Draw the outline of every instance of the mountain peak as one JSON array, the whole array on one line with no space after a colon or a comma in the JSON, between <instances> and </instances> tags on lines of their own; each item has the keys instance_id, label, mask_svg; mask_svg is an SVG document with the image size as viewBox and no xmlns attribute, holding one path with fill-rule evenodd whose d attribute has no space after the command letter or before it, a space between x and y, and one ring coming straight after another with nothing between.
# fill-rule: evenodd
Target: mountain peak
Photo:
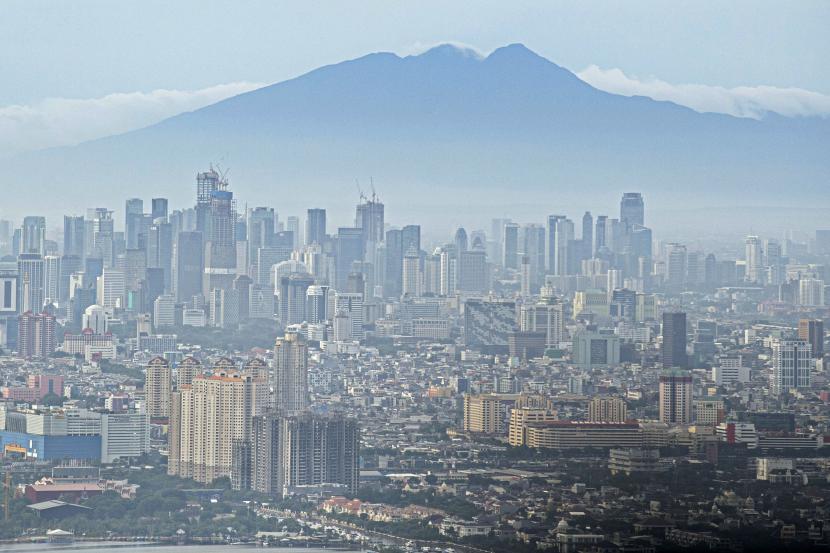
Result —
<instances>
[{"instance_id":1,"label":"mountain peak","mask_svg":"<svg viewBox=\"0 0 830 553\"><path fill-rule=\"evenodd\" d=\"M478 51L470 47L454 43L443 43L432 47L414 57L423 58L470 58L478 60L484 59Z\"/></svg>"}]
</instances>

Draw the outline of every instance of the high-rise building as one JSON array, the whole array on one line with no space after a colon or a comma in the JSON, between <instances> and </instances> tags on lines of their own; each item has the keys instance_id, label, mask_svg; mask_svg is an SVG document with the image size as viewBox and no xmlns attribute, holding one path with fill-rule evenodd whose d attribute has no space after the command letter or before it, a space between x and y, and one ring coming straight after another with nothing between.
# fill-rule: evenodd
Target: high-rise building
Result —
<instances>
[{"instance_id":1,"label":"high-rise building","mask_svg":"<svg viewBox=\"0 0 830 553\"><path fill-rule=\"evenodd\" d=\"M164 198L152 198L151 203L151 218L154 222L158 219L167 219L168 215L168 199Z\"/></svg>"},{"instance_id":2,"label":"high-rise building","mask_svg":"<svg viewBox=\"0 0 830 553\"><path fill-rule=\"evenodd\" d=\"M203 369L202 365L199 360L191 356L188 356L179 363L176 368L176 390L180 390L185 386L190 386L196 377L202 375Z\"/></svg>"},{"instance_id":3,"label":"high-rise building","mask_svg":"<svg viewBox=\"0 0 830 553\"><path fill-rule=\"evenodd\" d=\"M592 398L588 406L588 418L589 422L616 422L620 423L627 421L627 407L625 402L622 398L618 397L601 396Z\"/></svg>"},{"instance_id":4,"label":"high-rise building","mask_svg":"<svg viewBox=\"0 0 830 553\"><path fill-rule=\"evenodd\" d=\"M479 250L467 250L460 253L458 257L458 280L457 289L461 291L476 292L483 292L487 290L489 286L489 278L486 257L486 252Z\"/></svg>"},{"instance_id":5,"label":"high-rise building","mask_svg":"<svg viewBox=\"0 0 830 553\"><path fill-rule=\"evenodd\" d=\"M557 275L564 276L576 273L577 267L572 265L575 258L572 251L575 243L574 236L574 223L569 219L563 217L555 220L555 247L554 251L555 255L554 263L555 268L553 272Z\"/></svg>"},{"instance_id":6,"label":"high-rise building","mask_svg":"<svg viewBox=\"0 0 830 553\"><path fill-rule=\"evenodd\" d=\"M18 352L20 356L27 359L34 358L46 358L56 350L55 317L46 313L34 313L29 310L20 315L18 322Z\"/></svg>"},{"instance_id":7,"label":"high-rise building","mask_svg":"<svg viewBox=\"0 0 830 553\"><path fill-rule=\"evenodd\" d=\"M280 412L290 413L300 411L306 408L308 404L308 348L305 338L297 332L288 332L281 338L277 339L274 350L274 374L275 408Z\"/></svg>"},{"instance_id":8,"label":"high-rise building","mask_svg":"<svg viewBox=\"0 0 830 553\"><path fill-rule=\"evenodd\" d=\"M807 307L825 307L825 281L820 279L812 278L801 278L798 282L798 304Z\"/></svg>"},{"instance_id":9,"label":"high-rise building","mask_svg":"<svg viewBox=\"0 0 830 553\"><path fill-rule=\"evenodd\" d=\"M800 319L798 327L798 335L799 339L808 342L810 345L812 358L821 358L824 354L824 336L823 321L820 319Z\"/></svg>"},{"instance_id":10,"label":"high-rise building","mask_svg":"<svg viewBox=\"0 0 830 553\"><path fill-rule=\"evenodd\" d=\"M87 211L87 216L86 249L87 256L101 259L104 267L113 268L115 234L113 216L113 212L105 208L94 208Z\"/></svg>"},{"instance_id":11,"label":"high-rise building","mask_svg":"<svg viewBox=\"0 0 830 553\"><path fill-rule=\"evenodd\" d=\"M21 253L45 255L46 253L45 247L46 235L46 221L45 217L39 216L26 216L23 220Z\"/></svg>"},{"instance_id":12,"label":"high-rise building","mask_svg":"<svg viewBox=\"0 0 830 553\"><path fill-rule=\"evenodd\" d=\"M545 337L545 346L548 348L558 348L563 339L564 330L563 311L562 303L544 303L526 304L521 306L520 327L520 332L544 333Z\"/></svg>"},{"instance_id":13,"label":"high-rise building","mask_svg":"<svg viewBox=\"0 0 830 553\"><path fill-rule=\"evenodd\" d=\"M612 332L603 330L602 331L580 330L575 333L573 339L573 362L582 369L589 370L599 367L606 367L620 364L620 337Z\"/></svg>"},{"instance_id":14,"label":"high-rise building","mask_svg":"<svg viewBox=\"0 0 830 553\"><path fill-rule=\"evenodd\" d=\"M85 222L83 216L64 216L63 253L64 256L76 256L83 258L85 254Z\"/></svg>"},{"instance_id":15,"label":"high-rise building","mask_svg":"<svg viewBox=\"0 0 830 553\"><path fill-rule=\"evenodd\" d=\"M47 255L43 257L44 265L44 294L45 302L58 302L60 298L61 257L54 255Z\"/></svg>"},{"instance_id":16,"label":"high-rise building","mask_svg":"<svg viewBox=\"0 0 830 553\"><path fill-rule=\"evenodd\" d=\"M413 297L420 296L420 257L418 253L413 247L408 250L403 257L402 272L402 295Z\"/></svg>"},{"instance_id":17,"label":"high-rise building","mask_svg":"<svg viewBox=\"0 0 830 553\"><path fill-rule=\"evenodd\" d=\"M359 228L348 228L342 227L338 229L336 241L336 266L335 271L336 287L341 290L345 289L349 275L352 271L353 264L357 261L362 261L363 257L363 229Z\"/></svg>"},{"instance_id":18,"label":"high-rise building","mask_svg":"<svg viewBox=\"0 0 830 553\"><path fill-rule=\"evenodd\" d=\"M508 269L518 269L519 258L518 254L519 238L519 225L512 223L506 223L503 229L503 266Z\"/></svg>"},{"instance_id":19,"label":"high-rise building","mask_svg":"<svg viewBox=\"0 0 830 553\"><path fill-rule=\"evenodd\" d=\"M582 234L581 238L582 246L582 255L583 259L590 259L593 255L594 249L593 224L593 217L590 211L586 211L583 216L582 223Z\"/></svg>"},{"instance_id":20,"label":"high-rise building","mask_svg":"<svg viewBox=\"0 0 830 553\"><path fill-rule=\"evenodd\" d=\"M167 419L170 415L170 399L172 388L172 374L170 364L165 358L158 356L149 361L146 368L145 387L146 412L148 417L152 419Z\"/></svg>"},{"instance_id":21,"label":"high-rise building","mask_svg":"<svg viewBox=\"0 0 830 553\"><path fill-rule=\"evenodd\" d=\"M43 309L45 302L45 276L44 259L40 254L34 253L23 253L18 256L18 288L20 296L18 302L21 312L31 311L37 313Z\"/></svg>"},{"instance_id":22,"label":"high-rise building","mask_svg":"<svg viewBox=\"0 0 830 553\"><path fill-rule=\"evenodd\" d=\"M620 205L620 222L628 228L634 228L635 225L644 226L644 202L641 193L630 192L623 194Z\"/></svg>"},{"instance_id":23,"label":"high-rise building","mask_svg":"<svg viewBox=\"0 0 830 553\"><path fill-rule=\"evenodd\" d=\"M659 418L661 422L668 424L691 424L693 420L693 380L690 372L674 369L665 371L659 378Z\"/></svg>"},{"instance_id":24,"label":"high-rise building","mask_svg":"<svg viewBox=\"0 0 830 553\"><path fill-rule=\"evenodd\" d=\"M97 303L108 309L123 309L126 305L126 284L124 272L120 270L105 268L102 275L98 278L99 282L97 288L98 299Z\"/></svg>"},{"instance_id":25,"label":"high-rise building","mask_svg":"<svg viewBox=\"0 0 830 553\"><path fill-rule=\"evenodd\" d=\"M384 240L384 204L373 194L371 198L364 198L364 201L356 206L355 227L362 229L362 239L365 248L368 243L378 244Z\"/></svg>"},{"instance_id":26,"label":"high-rise building","mask_svg":"<svg viewBox=\"0 0 830 553\"><path fill-rule=\"evenodd\" d=\"M463 252L468 251L468 236L466 231L463 227L457 228L454 238L454 242L457 254L459 255Z\"/></svg>"},{"instance_id":27,"label":"high-rise building","mask_svg":"<svg viewBox=\"0 0 830 553\"><path fill-rule=\"evenodd\" d=\"M136 249L140 247L140 236L142 228L142 220L144 216L143 209L143 200L139 198L126 199L125 210L125 231L126 247L130 249Z\"/></svg>"},{"instance_id":28,"label":"high-rise building","mask_svg":"<svg viewBox=\"0 0 830 553\"><path fill-rule=\"evenodd\" d=\"M352 331L348 334L350 340L362 340L364 337L364 331L363 327L364 321L363 307L364 301L364 297L363 293L336 292L335 297L335 314L341 316L347 316ZM335 332L336 337L338 332Z\"/></svg>"},{"instance_id":29,"label":"high-rise building","mask_svg":"<svg viewBox=\"0 0 830 553\"><path fill-rule=\"evenodd\" d=\"M211 167L209 171L198 173L196 177L197 184L196 203L195 209L196 215L196 230L207 235L208 219L212 193L223 188L226 184L221 175Z\"/></svg>"},{"instance_id":30,"label":"high-rise building","mask_svg":"<svg viewBox=\"0 0 830 553\"><path fill-rule=\"evenodd\" d=\"M674 243L666 244L666 251L665 255L666 269L665 281L666 287L669 291L679 292L685 290L687 271L686 265L687 263L687 248L683 245Z\"/></svg>"},{"instance_id":31,"label":"high-rise building","mask_svg":"<svg viewBox=\"0 0 830 553\"><path fill-rule=\"evenodd\" d=\"M314 280L310 275L303 273L292 273L281 278L279 284L279 299L280 319L283 327L293 324L301 323L307 321L306 305L307 307L307 292L310 286L314 284Z\"/></svg>"},{"instance_id":32,"label":"high-rise building","mask_svg":"<svg viewBox=\"0 0 830 553\"><path fill-rule=\"evenodd\" d=\"M231 477L233 468L234 446L250 440L253 418L264 413L267 407L268 383L245 372L238 371L230 359L222 359L217 362L213 374L195 376L190 385L184 385L171 394L168 440L168 474L191 479L203 483L209 483L221 477Z\"/></svg>"},{"instance_id":33,"label":"high-rise building","mask_svg":"<svg viewBox=\"0 0 830 553\"><path fill-rule=\"evenodd\" d=\"M791 389L802 388L809 388L811 384L811 370L813 365L811 344L807 341L801 340L777 340L772 345L772 359L773 369L770 378L770 388L772 393L776 395L785 393Z\"/></svg>"},{"instance_id":34,"label":"high-rise building","mask_svg":"<svg viewBox=\"0 0 830 553\"><path fill-rule=\"evenodd\" d=\"M250 480L251 486L255 491L280 497L288 494L297 489L307 489L311 486L330 484L344 485L349 493L355 493L359 485L359 456L360 428L355 419L334 414L322 415L304 413L293 415L268 414L255 417L253 424L251 472Z\"/></svg>"},{"instance_id":35,"label":"high-rise building","mask_svg":"<svg viewBox=\"0 0 830 553\"><path fill-rule=\"evenodd\" d=\"M202 294L202 278L204 267L202 232L179 232L175 248L175 287L176 295L179 301L189 301L193 296Z\"/></svg>"},{"instance_id":36,"label":"high-rise building","mask_svg":"<svg viewBox=\"0 0 830 553\"><path fill-rule=\"evenodd\" d=\"M208 297L214 288L231 289L233 279L236 275L236 213L234 207L233 194L224 187L211 193L206 223L203 292Z\"/></svg>"},{"instance_id":37,"label":"high-rise building","mask_svg":"<svg viewBox=\"0 0 830 553\"><path fill-rule=\"evenodd\" d=\"M664 368L678 367L683 368L687 367L688 362L686 348L687 335L686 322L686 313L682 312L664 312L662 322L662 334L661 357L662 364Z\"/></svg>"},{"instance_id":38,"label":"high-rise building","mask_svg":"<svg viewBox=\"0 0 830 553\"><path fill-rule=\"evenodd\" d=\"M328 311L329 286L313 285L308 287L306 294L306 318L309 324L316 324L324 322L329 318Z\"/></svg>"},{"instance_id":39,"label":"high-rise building","mask_svg":"<svg viewBox=\"0 0 830 553\"><path fill-rule=\"evenodd\" d=\"M763 271L763 255L762 242L758 236L747 236L745 243L746 281L764 284L765 282Z\"/></svg>"},{"instance_id":40,"label":"high-rise building","mask_svg":"<svg viewBox=\"0 0 830 553\"><path fill-rule=\"evenodd\" d=\"M156 329L175 325L175 307L176 303L174 295L169 294L161 294L153 301L153 324Z\"/></svg>"},{"instance_id":41,"label":"high-rise building","mask_svg":"<svg viewBox=\"0 0 830 553\"><path fill-rule=\"evenodd\" d=\"M306 231L305 242L307 245L316 244L322 245L326 237L326 210L319 208L312 208L307 210Z\"/></svg>"}]
</instances>

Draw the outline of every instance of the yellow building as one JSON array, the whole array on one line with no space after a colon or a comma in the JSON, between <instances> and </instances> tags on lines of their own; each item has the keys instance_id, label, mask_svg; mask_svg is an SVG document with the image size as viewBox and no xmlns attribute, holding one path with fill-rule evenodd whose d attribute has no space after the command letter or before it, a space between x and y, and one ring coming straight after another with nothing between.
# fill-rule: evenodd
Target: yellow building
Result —
<instances>
[{"instance_id":1,"label":"yellow building","mask_svg":"<svg viewBox=\"0 0 830 553\"><path fill-rule=\"evenodd\" d=\"M463 428L465 432L491 434L505 434L508 426L508 418L511 408L531 408L552 409L552 403L550 399L544 396L533 394L485 394L481 395L464 395L464 413Z\"/></svg>"},{"instance_id":2,"label":"yellow building","mask_svg":"<svg viewBox=\"0 0 830 553\"><path fill-rule=\"evenodd\" d=\"M588 409L588 420L591 422L623 422L627 420L627 407L625 402L622 398L616 397L595 397L589 402Z\"/></svg>"},{"instance_id":3,"label":"yellow building","mask_svg":"<svg viewBox=\"0 0 830 553\"><path fill-rule=\"evenodd\" d=\"M247 373L228 368L229 360L221 360L212 375L200 375L195 377L190 385L183 386L172 395L170 429L168 435L169 455L167 473L205 483L231 475L234 443L250 438L252 425L252 417L265 413L268 399L268 382Z\"/></svg>"},{"instance_id":4,"label":"yellow building","mask_svg":"<svg viewBox=\"0 0 830 553\"><path fill-rule=\"evenodd\" d=\"M525 430L529 424L550 422L556 420L556 413L548 409L534 408L515 408L510 411L508 437L509 445L517 447L524 445L526 441Z\"/></svg>"}]
</instances>

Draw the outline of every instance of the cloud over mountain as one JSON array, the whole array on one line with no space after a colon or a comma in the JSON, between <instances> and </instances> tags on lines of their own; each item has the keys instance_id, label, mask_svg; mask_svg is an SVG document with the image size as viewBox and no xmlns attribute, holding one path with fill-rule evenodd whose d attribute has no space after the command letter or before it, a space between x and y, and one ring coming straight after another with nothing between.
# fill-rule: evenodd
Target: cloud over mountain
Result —
<instances>
[{"instance_id":1,"label":"cloud over mountain","mask_svg":"<svg viewBox=\"0 0 830 553\"><path fill-rule=\"evenodd\" d=\"M263 86L258 83L237 82L217 85L197 90L170 90L162 89L145 92L115 93L98 98L81 99L61 98L50 98L28 105L12 105L0 108L0 152L6 155L43 148L78 144L85 141L126 132L150 125L172 116L191 111Z\"/></svg>"},{"instance_id":2,"label":"cloud over mountain","mask_svg":"<svg viewBox=\"0 0 830 553\"><path fill-rule=\"evenodd\" d=\"M670 101L701 112L719 113L748 118L760 119L770 112L789 117L804 116L830 116L830 96L798 88L784 88L769 86L744 86L732 88L699 84L672 84L656 78L641 79L625 74L620 68L605 69L592 65L577 73L581 79L595 87L610 93L628 96L643 96L662 101Z\"/></svg>"}]
</instances>

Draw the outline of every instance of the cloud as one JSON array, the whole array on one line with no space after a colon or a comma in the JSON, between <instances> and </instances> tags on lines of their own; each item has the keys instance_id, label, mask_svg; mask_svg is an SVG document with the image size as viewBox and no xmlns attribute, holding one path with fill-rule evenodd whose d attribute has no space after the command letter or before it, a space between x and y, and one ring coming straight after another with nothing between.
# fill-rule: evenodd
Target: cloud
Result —
<instances>
[{"instance_id":1,"label":"cloud","mask_svg":"<svg viewBox=\"0 0 830 553\"><path fill-rule=\"evenodd\" d=\"M713 112L748 118L760 119L771 112L790 117L799 116L830 116L830 96L798 88L782 88L770 86L745 86L730 88L698 84L673 84L654 78L640 79L635 76L629 76L619 69L602 69L594 64L577 73L582 80L603 91L626 96L638 95L673 102L690 108L699 112Z\"/></svg>"},{"instance_id":2,"label":"cloud","mask_svg":"<svg viewBox=\"0 0 830 553\"><path fill-rule=\"evenodd\" d=\"M57 146L71 145L144 127L180 113L191 111L222 100L264 86L258 83L237 82L217 85L197 90L168 90L162 89L146 92L117 93L90 99L49 98L30 105L12 105L0 108L0 155L11 155L22 152Z\"/></svg>"}]
</instances>

